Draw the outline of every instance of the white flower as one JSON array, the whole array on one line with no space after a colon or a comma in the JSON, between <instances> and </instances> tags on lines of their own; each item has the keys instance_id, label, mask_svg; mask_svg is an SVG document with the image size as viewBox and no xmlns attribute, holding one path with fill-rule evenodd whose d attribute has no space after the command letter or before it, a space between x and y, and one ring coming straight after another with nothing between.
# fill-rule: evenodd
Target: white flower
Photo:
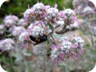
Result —
<instances>
[{"instance_id":1,"label":"white flower","mask_svg":"<svg viewBox=\"0 0 96 72\"><path fill-rule=\"evenodd\" d=\"M83 13L93 13L95 11L90 7L88 6L84 8L82 12Z\"/></svg>"},{"instance_id":2,"label":"white flower","mask_svg":"<svg viewBox=\"0 0 96 72\"><path fill-rule=\"evenodd\" d=\"M64 25L64 20L60 20L55 22L58 24L59 25Z\"/></svg>"},{"instance_id":3,"label":"white flower","mask_svg":"<svg viewBox=\"0 0 96 72\"><path fill-rule=\"evenodd\" d=\"M44 29L45 25L42 21L35 21L35 22L30 24L28 28L28 30L30 34L31 35L35 37L38 37L43 35L46 31L46 29Z\"/></svg>"},{"instance_id":4,"label":"white flower","mask_svg":"<svg viewBox=\"0 0 96 72\"><path fill-rule=\"evenodd\" d=\"M66 26L66 29L78 28L79 28L79 25L77 21L73 22L75 23L68 25L70 26Z\"/></svg>"},{"instance_id":5,"label":"white flower","mask_svg":"<svg viewBox=\"0 0 96 72\"><path fill-rule=\"evenodd\" d=\"M61 45L61 50L66 50L64 51L69 50L71 49L71 47L72 43L68 41L63 41L63 43Z\"/></svg>"},{"instance_id":6,"label":"white flower","mask_svg":"<svg viewBox=\"0 0 96 72\"><path fill-rule=\"evenodd\" d=\"M25 31L25 28L22 26L16 26L12 28L12 31L11 31L14 36L18 36L19 35L24 31Z\"/></svg>"},{"instance_id":7,"label":"white flower","mask_svg":"<svg viewBox=\"0 0 96 72\"><path fill-rule=\"evenodd\" d=\"M84 40L80 37L74 37L72 41L74 45L75 44L78 44L78 47L79 45L81 49L84 45Z\"/></svg>"},{"instance_id":8,"label":"white flower","mask_svg":"<svg viewBox=\"0 0 96 72\"><path fill-rule=\"evenodd\" d=\"M50 5L46 5L43 7L46 12L47 12L47 11L50 7Z\"/></svg>"},{"instance_id":9,"label":"white flower","mask_svg":"<svg viewBox=\"0 0 96 72\"><path fill-rule=\"evenodd\" d=\"M14 45L15 43L12 39L8 38L9 39L5 39L1 41L0 42L0 49L6 51L4 50L9 50L14 48Z\"/></svg>"},{"instance_id":10,"label":"white flower","mask_svg":"<svg viewBox=\"0 0 96 72\"><path fill-rule=\"evenodd\" d=\"M47 12L49 14L51 14L56 13L54 14L58 13L58 9L54 8L49 8Z\"/></svg>"},{"instance_id":11,"label":"white flower","mask_svg":"<svg viewBox=\"0 0 96 72\"><path fill-rule=\"evenodd\" d=\"M9 19L13 19L14 21L18 21L18 17L14 15L9 15L4 18L5 20Z\"/></svg>"},{"instance_id":12,"label":"white flower","mask_svg":"<svg viewBox=\"0 0 96 72\"><path fill-rule=\"evenodd\" d=\"M25 31L21 33L19 37L19 41L21 42L25 42L23 41L28 40L29 36L29 33L26 31Z\"/></svg>"},{"instance_id":13,"label":"white flower","mask_svg":"<svg viewBox=\"0 0 96 72\"><path fill-rule=\"evenodd\" d=\"M51 59L54 59L58 57L59 56L55 54L51 54Z\"/></svg>"},{"instance_id":14,"label":"white flower","mask_svg":"<svg viewBox=\"0 0 96 72\"><path fill-rule=\"evenodd\" d=\"M58 51L58 48L54 48L51 53L54 54Z\"/></svg>"},{"instance_id":15,"label":"white flower","mask_svg":"<svg viewBox=\"0 0 96 72\"><path fill-rule=\"evenodd\" d=\"M75 16L75 12L71 9L65 9L64 11L65 15L71 16Z\"/></svg>"},{"instance_id":16,"label":"white flower","mask_svg":"<svg viewBox=\"0 0 96 72\"><path fill-rule=\"evenodd\" d=\"M28 27L28 29L32 29L34 25L32 22Z\"/></svg>"},{"instance_id":17,"label":"white flower","mask_svg":"<svg viewBox=\"0 0 96 72\"><path fill-rule=\"evenodd\" d=\"M18 21L19 20L17 16L13 15L9 15L5 17L4 20L4 24L9 27L10 26L16 25Z\"/></svg>"},{"instance_id":18,"label":"white flower","mask_svg":"<svg viewBox=\"0 0 96 72\"><path fill-rule=\"evenodd\" d=\"M32 30L32 31L31 35L35 37L39 37L40 34L42 36L44 32L44 29L38 26L34 26Z\"/></svg>"},{"instance_id":19,"label":"white flower","mask_svg":"<svg viewBox=\"0 0 96 72\"><path fill-rule=\"evenodd\" d=\"M13 25L15 22L12 21L14 20L8 19L10 20L7 20L3 23L7 24L5 25L8 26L8 27Z\"/></svg>"},{"instance_id":20,"label":"white flower","mask_svg":"<svg viewBox=\"0 0 96 72\"><path fill-rule=\"evenodd\" d=\"M27 26L28 25L26 21L22 18L22 19L19 20L18 25L21 26Z\"/></svg>"},{"instance_id":21,"label":"white flower","mask_svg":"<svg viewBox=\"0 0 96 72\"><path fill-rule=\"evenodd\" d=\"M49 19L52 15L52 17L55 16L56 16L59 11L58 9L54 8L49 8L47 11L47 12Z\"/></svg>"},{"instance_id":22,"label":"white flower","mask_svg":"<svg viewBox=\"0 0 96 72\"><path fill-rule=\"evenodd\" d=\"M39 14L43 12L44 4L40 3L35 4L32 8L32 10L35 12L33 13Z\"/></svg>"},{"instance_id":23,"label":"white flower","mask_svg":"<svg viewBox=\"0 0 96 72\"><path fill-rule=\"evenodd\" d=\"M63 36L60 40L60 42L67 41L69 41L69 39L66 35L64 38Z\"/></svg>"},{"instance_id":24,"label":"white flower","mask_svg":"<svg viewBox=\"0 0 96 72\"><path fill-rule=\"evenodd\" d=\"M48 28L48 30L46 31L49 35L52 31L52 30Z\"/></svg>"},{"instance_id":25,"label":"white flower","mask_svg":"<svg viewBox=\"0 0 96 72\"><path fill-rule=\"evenodd\" d=\"M26 18L31 17L29 16L33 14L33 10L31 9L27 9L24 13L24 18Z\"/></svg>"},{"instance_id":26,"label":"white flower","mask_svg":"<svg viewBox=\"0 0 96 72\"><path fill-rule=\"evenodd\" d=\"M37 3L31 8L34 10L39 9L43 9L41 8L45 5L42 3Z\"/></svg>"},{"instance_id":27,"label":"white flower","mask_svg":"<svg viewBox=\"0 0 96 72\"><path fill-rule=\"evenodd\" d=\"M59 48L56 48L52 50L51 53L51 58L53 59L57 57L56 51L57 53L58 49Z\"/></svg>"},{"instance_id":28,"label":"white flower","mask_svg":"<svg viewBox=\"0 0 96 72\"><path fill-rule=\"evenodd\" d=\"M72 24L70 24L71 28L79 28L79 25L77 21L76 21Z\"/></svg>"}]
</instances>

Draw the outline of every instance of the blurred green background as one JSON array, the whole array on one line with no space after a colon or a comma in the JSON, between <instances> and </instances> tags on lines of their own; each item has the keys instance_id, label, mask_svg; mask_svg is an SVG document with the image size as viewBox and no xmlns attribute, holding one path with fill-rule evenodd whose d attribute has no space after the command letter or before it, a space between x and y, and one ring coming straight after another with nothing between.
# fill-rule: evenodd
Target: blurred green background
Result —
<instances>
[{"instance_id":1,"label":"blurred green background","mask_svg":"<svg viewBox=\"0 0 96 72\"><path fill-rule=\"evenodd\" d=\"M23 15L22 13L28 8L28 4L29 6L30 7L37 3L37 2L41 2L45 4L50 4L48 5L54 6L54 4L58 4L58 9L61 10L65 8L72 8L72 0L8 0L10 1L6 2L1 6L0 11L0 23L1 23L3 18L5 17L3 16L10 14L14 14L20 17L24 16Z\"/></svg>"}]
</instances>

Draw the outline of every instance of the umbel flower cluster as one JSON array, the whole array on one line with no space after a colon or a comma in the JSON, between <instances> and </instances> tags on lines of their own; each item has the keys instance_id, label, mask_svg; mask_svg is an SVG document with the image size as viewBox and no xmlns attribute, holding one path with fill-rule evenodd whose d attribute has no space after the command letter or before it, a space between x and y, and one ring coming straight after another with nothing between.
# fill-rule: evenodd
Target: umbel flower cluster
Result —
<instances>
[{"instance_id":1,"label":"umbel flower cluster","mask_svg":"<svg viewBox=\"0 0 96 72\"><path fill-rule=\"evenodd\" d=\"M68 56L71 56L77 53L78 55L79 50L83 50L84 42L84 41L81 37L77 36L75 36L71 38L63 37L59 40L56 40L53 36L54 32L55 34L57 30L58 32L58 28L63 27L62 33L65 33L67 29L71 29L70 30L74 27L77 28L79 27L78 20L77 15L76 17L75 11L71 9L67 9L63 10L62 11L57 9L57 5L56 5L53 7L52 7L49 5L45 5L42 3L36 3L36 4L29 8L23 13L24 17L25 18L20 19L16 16L15 15L11 15L5 16L3 24L0 25L0 34L2 37L0 39L0 50L2 51L7 50L5 51L11 50L15 48L15 44L18 42L22 48L27 48L29 43L31 42L34 46L39 44L45 42L50 39L52 41L51 45L49 44L51 48L51 53L50 57L54 62L54 60L59 61L57 60L62 60Z\"/></svg>"}]
</instances>

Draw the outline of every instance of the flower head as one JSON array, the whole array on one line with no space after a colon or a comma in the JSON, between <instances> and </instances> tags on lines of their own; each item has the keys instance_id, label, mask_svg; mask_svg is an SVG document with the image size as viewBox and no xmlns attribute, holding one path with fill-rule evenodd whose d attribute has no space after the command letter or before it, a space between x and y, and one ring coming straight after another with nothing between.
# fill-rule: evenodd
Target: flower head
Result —
<instances>
[{"instance_id":1,"label":"flower head","mask_svg":"<svg viewBox=\"0 0 96 72\"><path fill-rule=\"evenodd\" d=\"M23 18L19 20L18 23L19 26L27 26L28 24Z\"/></svg>"},{"instance_id":2,"label":"flower head","mask_svg":"<svg viewBox=\"0 0 96 72\"><path fill-rule=\"evenodd\" d=\"M74 37L72 40L73 44L77 45L78 47L76 48L83 48L84 44L84 40L80 37Z\"/></svg>"},{"instance_id":3,"label":"flower head","mask_svg":"<svg viewBox=\"0 0 96 72\"><path fill-rule=\"evenodd\" d=\"M29 39L30 34L29 33L28 31L24 31L20 34L19 39L20 42L28 41Z\"/></svg>"},{"instance_id":4,"label":"flower head","mask_svg":"<svg viewBox=\"0 0 96 72\"><path fill-rule=\"evenodd\" d=\"M0 48L2 51L6 51L9 50L14 49L15 42L13 42L15 41L9 38L6 39L0 41Z\"/></svg>"},{"instance_id":5,"label":"flower head","mask_svg":"<svg viewBox=\"0 0 96 72\"><path fill-rule=\"evenodd\" d=\"M4 25L8 27L16 25L18 21L18 17L14 15L9 15L5 17L4 20Z\"/></svg>"},{"instance_id":6,"label":"flower head","mask_svg":"<svg viewBox=\"0 0 96 72\"><path fill-rule=\"evenodd\" d=\"M30 24L27 30L29 31L30 35L35 36L33 37L38 37L43 35L44 34L46 30L46 26L45 26L44 22L40 21L35 21L34 23Z\"/></svg>"},{"instance_id":7,"label":"flower head","mask_svg":"<svg viewBox=\"0 0 96 72\"><path fill-rule=\"evenodd\" d=\"M71 39L68 38L70 37L64 37L60 39L62 40L58 41L60 42L55 45L52 45L51 49L52 47L51 58L53 61L58 61L56 62L61 61L64 59L68 58L72 56L74 56L73 52L74 54L75 52L75 56L76 54L80 53L78 52L79 51L82 52L80 51L84 49L82 49L84 44L84 39L83 41L81 37L73 37L71 41ZM78 49L78 51L76 50ZM73 42L73 40L74 40L74 41Z\"/></svg>"}]
</instances>

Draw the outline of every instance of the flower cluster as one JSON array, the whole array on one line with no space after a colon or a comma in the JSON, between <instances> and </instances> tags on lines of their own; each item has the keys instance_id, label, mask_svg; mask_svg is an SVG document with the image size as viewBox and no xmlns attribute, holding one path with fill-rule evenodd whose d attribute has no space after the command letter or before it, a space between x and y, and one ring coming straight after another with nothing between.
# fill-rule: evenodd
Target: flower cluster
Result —
<instances>
[{"instance_id":1,"label":"flower cluster","mask_svg":"<svg viewBox=\"0 0 96 72\"><path fill-rule=\"evenodd\" d=\"M24 27L28 26L27 22L22 18L20 19L19 20L17 25L20 26L24 26Z\"/></svg>"},{"instance_id":2,"label":"flower cluster","mask_svg":"<svg viewBox=\"0 0 96 72\"><path fill-rule=\"evenodd\" d=\"M11 38L6 38L8 39L0 40L0 50L4 51L8 51L9 50L14 49L15 45L14 39L13 41Z\"/></svg>"},{"instance_id":3,"label":"flower cluster","mask_svg":"<svg viewBox=\"0 0 96 72\"><path fill-rule=\"evenodd\" d=\"M52 45L51 49L52 47L51 57L52 61L58 62L59 61L65 60L65 58L68 58L74 56L74 54L78 53L76 54L80 53L77 51L80 50L78 51L83 50L84 44L84 40L80 37L77 36L76 38L76 36L74 37L71 39L70 39L67 37L65 37L61 38L61 39L58 44L54 45Z\"/></svg>"},{"instance_id":4,"label":"flower cluster","mask_svg":"<svg viewBox=\"0 0 96 72\"><path fill-rule=\"evenodd\" d=\"M38 3L36 4L32 7L28 9L24 12L24 19L29 23L30 23L36 20L40 20L44 21L45 24L49 24L48 23L52 24L56 23L57 19L58 15L57 17L59 10L55 7L50 7L49 5L45 5L42 3Z\"/></svg>"},{"instance_id":5,"label":"flower cluster","mask_svg":"<svg viewBox=\"0 0 96 72\"><path fill-rule=\"evenodd\" d=\"M65 26L65 28L71 27L71 28L76 27L77 28L78 27L78 22L77 22L78 21L75 13L74 10L71 9L65 9L66 10L60 11L57 9L57 5L54 6L54 7L52 7L48 5L45 5L43 3L38 3L32 6L31 8L29 8L24 12L24 18L27 23L30 24L29 26L31 25L31 26L33 26L32 28L33 28L33 30L36 30L36 29L38 25L34 23L36 23L39 22L40 23L40 22L43 23L43 25L44 27L41 28L42 25L40 26L40 24L37 30L41 30L41 31L38 31L38 32L41 32L41 35L42 35L42 33L44 33L43 30L45 31L47 30L47 31L50 34L50 32L52 32L57 26L62 25ZM37 34L37 31L34 31L32 32L33 36L34 34ZM37 26L34 26L34 25L37 25ZM39 36L40 34L38 33ZM36 33L33 32L36 32ZM67 27L67 26L69 26ZM33 25L32 24L33 24ZM33 27L34 27L34 28ZM32 30L32 29L31 29ZM41 31L42 31L42 32ZM48 35L48 34L47 35ZM37 36L36 37L37 37Z\"/></svg>"},{"instance_id":6,"label":"flower cluster","mask_svg":"<svg viewBox=\"0 0 96 72\"><path fill-rule=\"evenodd\" d=\"M92 16L90 17L94 16L95 13L94 6L91 6L95 4L91 4L93 3L88 0L78 0L80 1L76 0L73 0L73 5L76 13L80 16L86 18L84 17L88 17Z\"/></svg>"},{"instance_id":7,"label":"flower cluster","mask_svg":"<svg viewBox=\"0 0 96 72\"><path fill-rule=\"evenodd\" d=\"M10 51L8 50L14 49L15 46L14 45L16 44L16 40L19 40L20 43L19 37L20 39L19 34L20 36L22 32L23 34L26 30L27 32L26 28L28 25L26 21L22 18L23 19L19 19L17 16L13 15L9 15L5 16L2 24L0 24L0 50L3 51ZM26 45L25 43L24 45ZM25 36L26 36L26 35L25 34ZM23 38L23 37L22 36L22 38ZM24 39L25 39L25 38L24 37ZM14 39L15 39L15 40L14 41ZM24 41L23 40L23 42L24 42Z\"/></svg>"},{"instance_id":8,"label":"flower cluster","mask_svg":"<svg viewBox=\"0 0 96 72\"><path fill-rule=\"evenodd\" d=\"M68 19L72 21L72 20L75 21L73 20L76 16L75 17L75 12L73 10L69 9L65 9L64 11L60 11L55 7L51 7L48 5L43 5L42 3L38 3L36 4L32 7L28 9L24 12L24 18L28 20L26 21L28 21L32 20L30 21L34 20L32 21L37 20L42 20L47 21L44 23L48 22L46 23L52 23L52 24L56 23L56 21L60 20L62 17L64 21L68 21ZM38 15L40 16L37 16ZM59 16L59 17L58 18L58 16Z\"/></svg>"},{"instance_id":9,"label":"flower cluster","mask_svg":"<svg viewBox=\"0 0 96 72\"><path fill-rule=\"evenodd\" d=\"M53 61L56 60L54 61L62 60L71 56L78 52L78 50L83 49L84 44L84 40L80 37L76 37L76 36L71 39L68 38L70 37L64 37L59 40L55 43L54 36L52 35L56 33L56 27L57 29L62 26L64 28L64 32L66 28L74 27L78 27L78 20L74 10L70 9L67 9L60 11L57 9L57 5L56 5L53 7L52 7L49 5L45 5L42 3L38 3L32 6L32 7L27 9L23 14L24 18L19 19L17 16L13 15L9 15L4 18L4 21L2 25L0 25L0 35L5 36L5 37L3 40L1 37L0 42L0 50L4 50L3 51L7 50L14 49L14 44L19 47L27 49L29 45L30 44L31 44L35 45L47 41L45 40L52 41L53 45L52 46L51 56L50 56ZM87 10L84 9L84 12L88 10L90 9L88 7Z\"/></svg>"},{"instance_id":10,"label":"flower cluster","mask_svg":"<svg viewBox=\"0 0 96 72\"><path fill-rule=\"evenodd\" d=\"M0 36L2 34L3 36L4 33L14 35L12 36L16 36L19 35L22 31L26 30L25 29L28 25L26 21L22 18L23 19L19 19L17 16L13 15L8 15L4 17L3 24L0 25Z\"/></svg>"},{"instance_id":11,"label":"flower cluster","mask_svg":"<svg viewBox=\"0 0 96 72\"><path fill-rule=\"evenodd\" d=\"M29 39L30 33L29 35L28 31L23 31L20 35L18 39L19 39L19 43L20 42L28 41Z\"/></svg>"},{"instance_id":12,"label":"flower cluster","mask_svg":"<svg viewBox=\"0 0 96 72\"><path fill-rule=\"evenodd\" d=\"M28 31L29 29L30 35L31 35L35 37L39 37L39 34L41 37L44 33L44 28L46 27L42 21L34 21L36 22L32 23L28 26Z\"/></svg>"},{"instance_id":13,"label":"flower cluster","mask_svg":"<svg viewBox=\"0 0 96 72\"><path fill-rule=\"evenodd\" d=\"M27 21L32 22L32 20L39 20L45 17L46 15L45 16L46 12L46 11L48 7L46 5L45 7L43 3L38 3L36 4L32 7L28 9L24 12L24 19Z\"/></svg>"},{"instance_id":14,"label":"flower cluster","mask_svg":"<svg viewBox=\"0 0 96 72\"><path fill-rule=\"evenodd\" d=\"M25 32L25 28L22 26L14 26L13 28L12 26L11 32L13 36L19 36L24 30Z\"/></svg>"},{"instance_id":15,"label":"flower cluster","mask_svg":"<svg viewBox=\"0 0 96 72\"><path fill-rule=\"evenodd\" d=\"M66 9L63 11L61 11L58 13L59 17L63 19L66 25L68 25L73 24L76 20L77 16L76 18L75 12L71 9Z\"/></svg>"},{"instance_id":16,"label":"flower cluster","mask_svg":"<svg viewBox=\"0 0 96 72\"><path fill-rule=\"evenodd\" d=\"M4 20L4 25L8 27L16 25L18 21L19 20L17 16L13 15L9 15L5 17Z\"/></svg>"}]
</instances>

